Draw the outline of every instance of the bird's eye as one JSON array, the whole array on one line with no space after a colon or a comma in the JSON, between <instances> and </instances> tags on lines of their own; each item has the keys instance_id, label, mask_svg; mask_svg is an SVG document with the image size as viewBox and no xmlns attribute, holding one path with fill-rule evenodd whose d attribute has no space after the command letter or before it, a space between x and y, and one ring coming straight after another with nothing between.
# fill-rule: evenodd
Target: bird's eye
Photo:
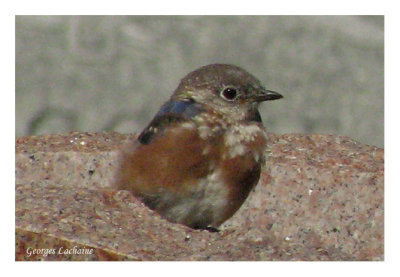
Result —
<instances>
[{"instance_id":1,"label":"bird's eye","mask_svg":"<svg viewBox=\"0 0 400 277\"><path fill-rule=\"evenodd\" d=\"M228 87L230 88L226 88L221 91L221 97L229 101L232 101L236 99L238 95L238 93L236 89L234 88Z\"/></svg>"}]
</instances>

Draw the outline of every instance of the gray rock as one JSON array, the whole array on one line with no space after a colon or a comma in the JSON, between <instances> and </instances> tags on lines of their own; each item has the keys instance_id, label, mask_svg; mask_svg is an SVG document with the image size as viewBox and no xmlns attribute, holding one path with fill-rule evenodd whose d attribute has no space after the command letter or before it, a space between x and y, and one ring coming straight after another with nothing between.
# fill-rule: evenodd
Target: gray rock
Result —
<instances>
[{"instance_id":1,"label":"gray rock","mask_svg":"<svg viewBox=\"0 0 400 277\"><path fill-rule=\"evenodd\" d=\"M111 186L118 160L118 151L122 144L133 137L116 133L73 133L61 135L36 136L16 138L16 260L384 260L384 185L384 152L381 148L361 144L349 138L330 135L302 135L298 134L278 135L270 134L267 163L258 185L237 213L222 225L219 233L191 229L185 226L168 222L142 204L127 191L117 191Z\"/></svg>"}]
</instances>

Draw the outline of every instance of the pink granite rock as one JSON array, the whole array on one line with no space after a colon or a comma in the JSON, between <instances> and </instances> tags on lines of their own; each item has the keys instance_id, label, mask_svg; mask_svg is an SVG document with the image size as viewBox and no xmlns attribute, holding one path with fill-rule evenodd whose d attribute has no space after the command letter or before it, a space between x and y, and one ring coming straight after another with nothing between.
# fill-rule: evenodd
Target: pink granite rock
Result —
<instances>
[{"instance_id":1,"label":"pink granite rock","mask_svg":"<svg viewBox=\"0 0 400 277\"><path fill-rule=\"evenodd\" d=\"M222 225L219 234L196 230L166 221L127 192L114 190L112 183L118 160L118 151L122 144L133 137L116 133L97 134L72 132L64 135L34 136L16 139L16 260L383 260L384 238L384 150L373 146L363 145L348 138L330 135L301 135L297 134L279 135L270 134L270 139L267 162L259 183L244 204L234 216Z\"/></svg>"}]
</instances>

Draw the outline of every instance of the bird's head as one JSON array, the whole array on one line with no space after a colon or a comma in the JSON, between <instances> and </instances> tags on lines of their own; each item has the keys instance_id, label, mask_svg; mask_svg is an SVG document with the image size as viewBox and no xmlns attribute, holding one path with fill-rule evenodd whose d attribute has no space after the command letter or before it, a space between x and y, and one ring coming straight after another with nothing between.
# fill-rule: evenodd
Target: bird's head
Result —
<instances>
[{"instance_id":1,"label":"bird's head","mask_svg":"<svg viewBox=\"0 0 400 277\"><path fill-rule=\"evenodd\" d=\"M200 68L190 73L183 78L172 96L172 100L191 100L203 105L210 107L228 119L238 121L249 120L262 121L258 112L258 107L260 102L278 99L284 97L276 92L265 89L261 84L259 80L246 71L237 66L225 64L211 64Z\"/></svg>"}]
</instances>

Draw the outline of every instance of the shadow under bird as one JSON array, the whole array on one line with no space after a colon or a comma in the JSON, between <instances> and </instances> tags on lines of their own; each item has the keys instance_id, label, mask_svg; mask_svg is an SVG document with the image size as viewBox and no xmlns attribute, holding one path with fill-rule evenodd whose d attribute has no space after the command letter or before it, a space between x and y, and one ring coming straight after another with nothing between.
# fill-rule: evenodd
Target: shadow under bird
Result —
<instances>
[{"instance_id":1,"label":"shadow under bird","mask_svg":"<svg viewBox=\"0 0 400 277\"><path fill-rule=\"evenodd\" d=\"M281 94L265 89L254 76L237 66L224 64L211 64L193 71L183 78L171 97L160 109L153 119L136 140L123 149L117 176L116 185L121 189L130 191L152 209L157 211L170 221L184 224L193 228L214 230L237 211L259 180L262 166L266 160L264 154L267 142L267 137L258 108L260 102L283 98Z\"/></svg>"}]
</instances>

